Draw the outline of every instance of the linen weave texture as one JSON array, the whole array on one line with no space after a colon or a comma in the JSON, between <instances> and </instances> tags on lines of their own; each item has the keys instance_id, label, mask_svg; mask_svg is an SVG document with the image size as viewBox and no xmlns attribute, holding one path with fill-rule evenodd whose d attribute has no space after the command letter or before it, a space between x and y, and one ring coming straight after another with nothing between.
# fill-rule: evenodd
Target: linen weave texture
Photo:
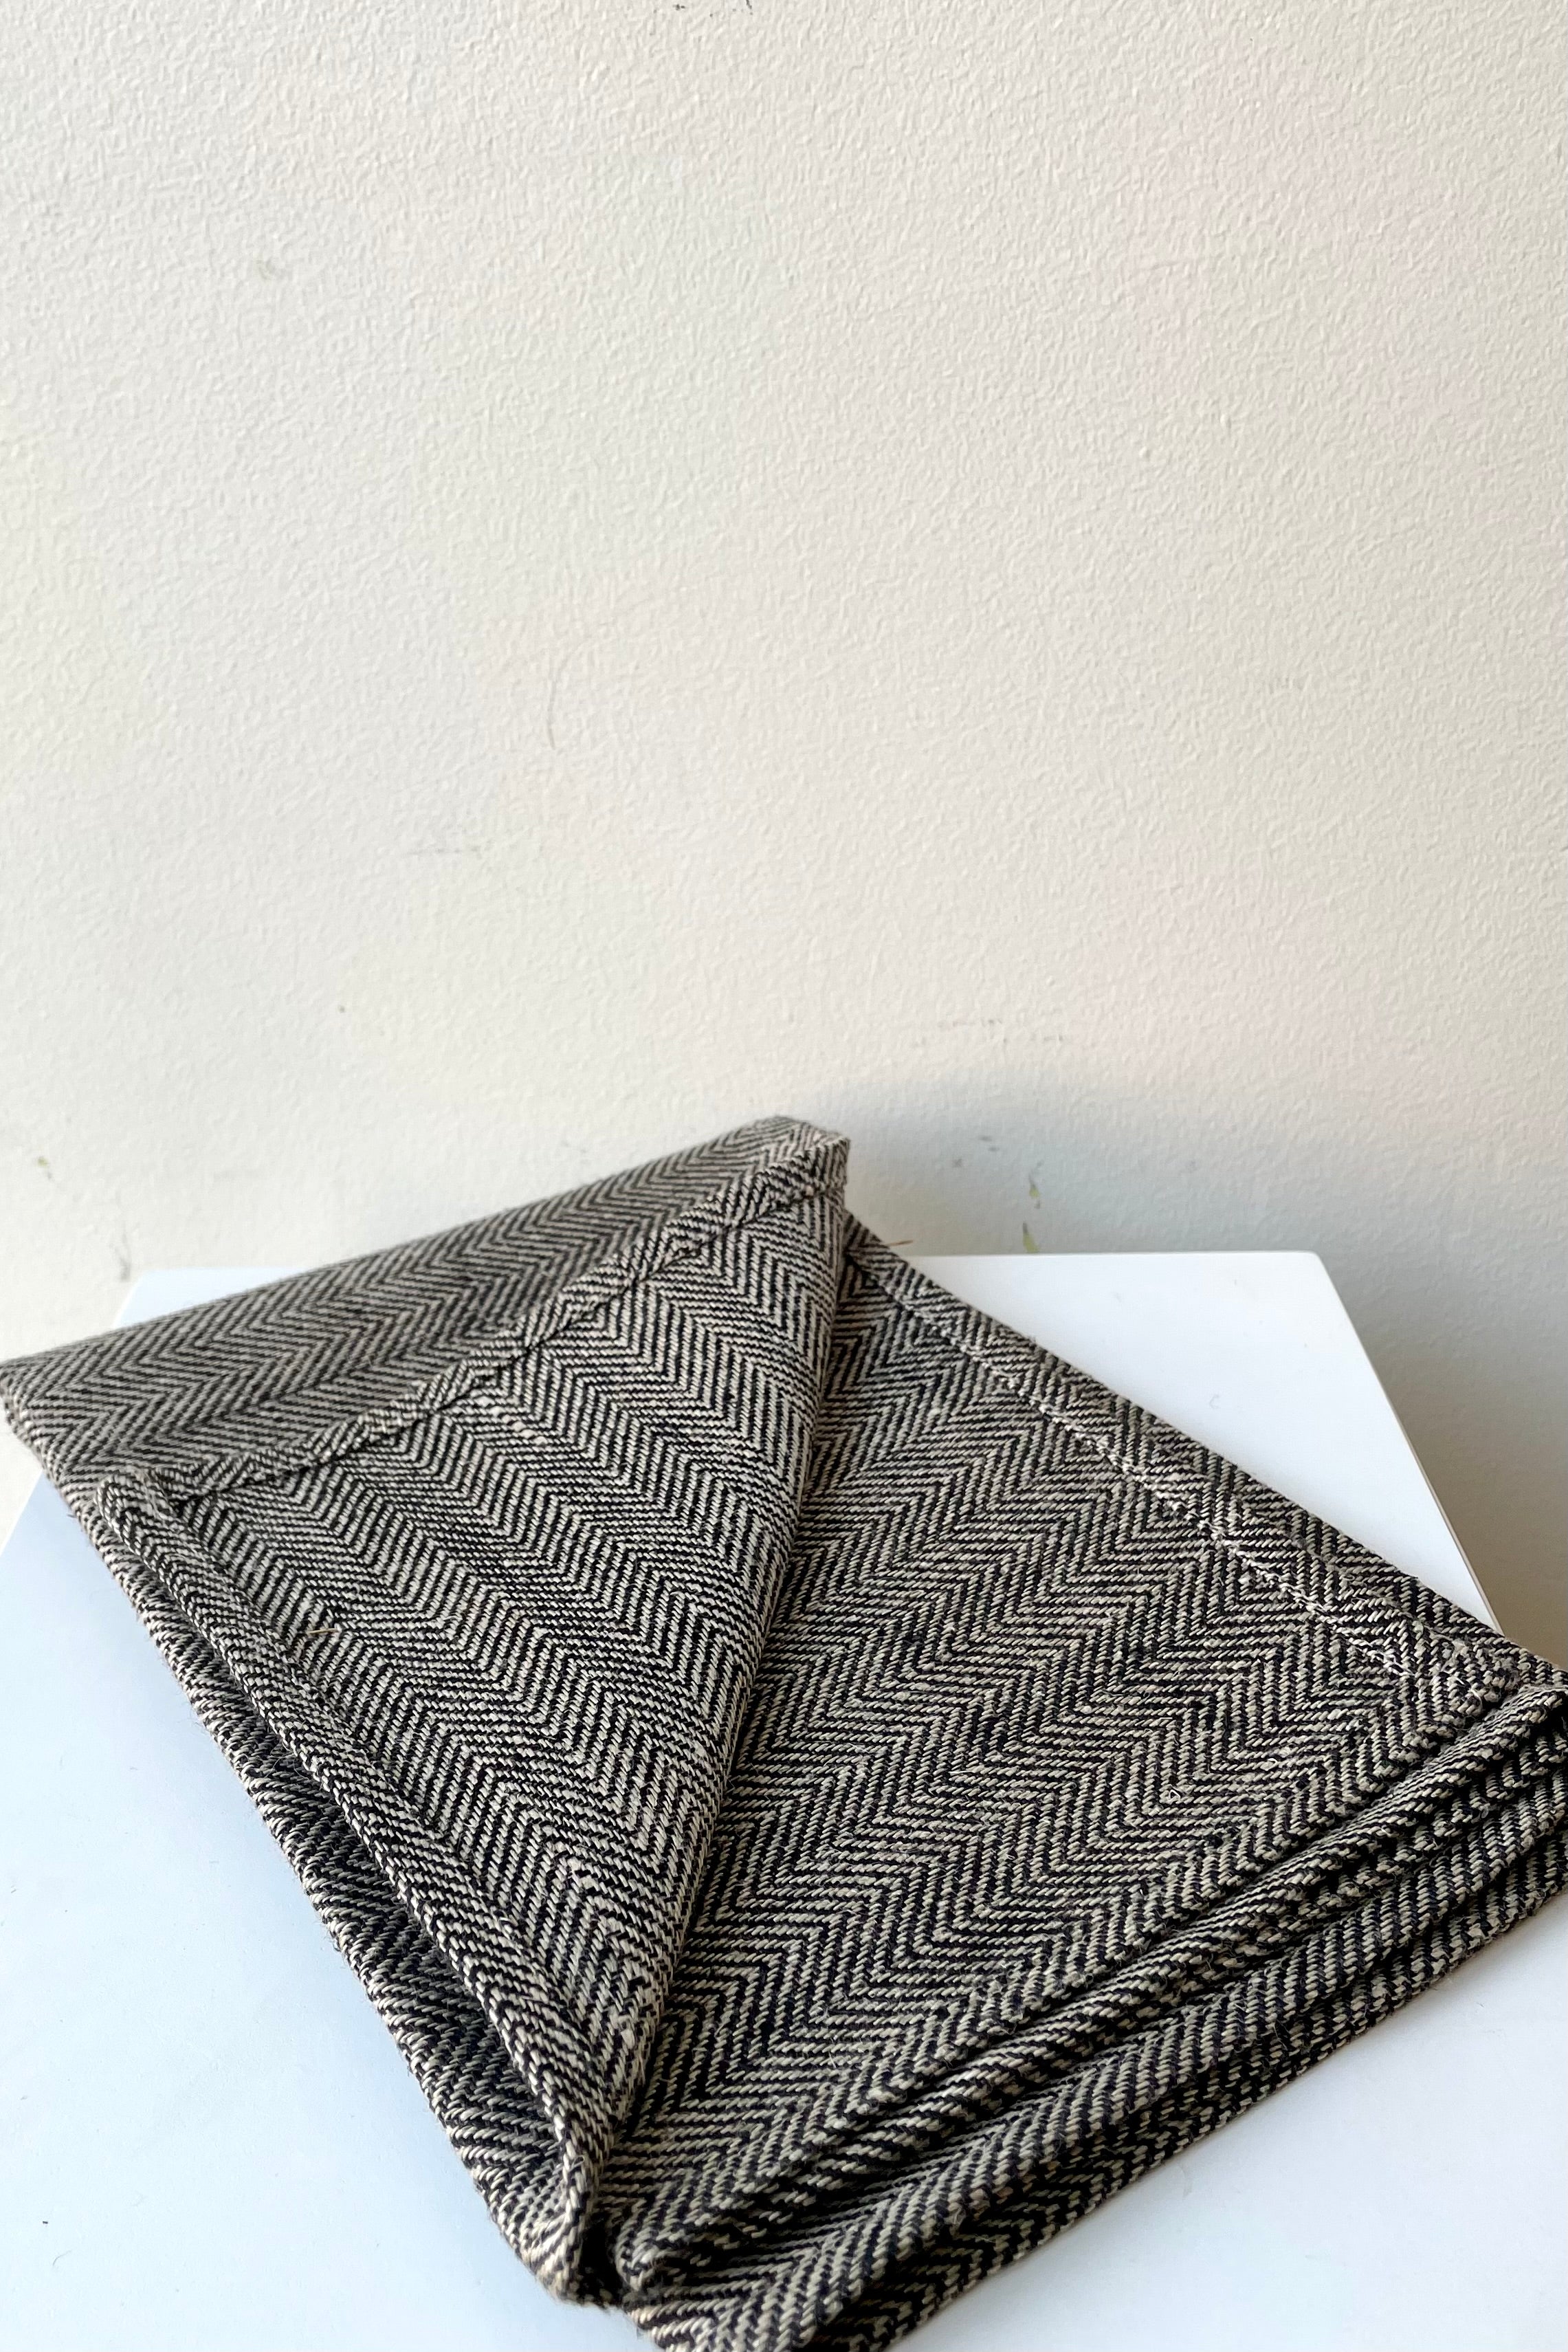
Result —
<instances>
[{"instance_id":1,"label":"linen weave texture","mask_svg":"<svg viewBox=\"0 0 1568 2352\"><path fill-rule=\"evenodd\" d=\"M1566 1678L1148 1412L944 1293L846 1214L842 1139L782 1118L531 1206L0 1368L0 1398L145 1620L390 2028L507 2241L557 2294L620 2305L665 2347L880 2347L1398 2006L1557 1891L1565 1874Z\"/></svg>"}]
</instances>

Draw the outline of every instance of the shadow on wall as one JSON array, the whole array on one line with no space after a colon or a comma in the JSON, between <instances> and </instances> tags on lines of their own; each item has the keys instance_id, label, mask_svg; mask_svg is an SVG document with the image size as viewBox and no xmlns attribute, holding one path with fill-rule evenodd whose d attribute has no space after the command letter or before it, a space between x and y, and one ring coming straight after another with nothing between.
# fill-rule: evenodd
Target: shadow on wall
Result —
<instances>
[{"instance_id":1,"label":"shadow on wall","mask_svg":"<svg viewBox=\"0 0 1568 2352\"><path fill-rule=\"evenodd\" d=\"M1309 1248L1322 1255L1414 1444L1509 1634L1551 1658L1568 1663L1562 1412L1567 1349L1556 1230L1556 1171L1541 1165L1492 1173L1483 1146L1457 1153L1444 1138L1369 1139L1314 1103L1290 1133L1239 1121L1232 1107L1151 1097L1099 1097L996 1078L946 1081L921 1100L907 1084L848 1089L834 1099L779 1105L841 1128L852 1139L849 1196L854 1211L885 1237L930 1253Z\"/></svg>"}]
</instances>

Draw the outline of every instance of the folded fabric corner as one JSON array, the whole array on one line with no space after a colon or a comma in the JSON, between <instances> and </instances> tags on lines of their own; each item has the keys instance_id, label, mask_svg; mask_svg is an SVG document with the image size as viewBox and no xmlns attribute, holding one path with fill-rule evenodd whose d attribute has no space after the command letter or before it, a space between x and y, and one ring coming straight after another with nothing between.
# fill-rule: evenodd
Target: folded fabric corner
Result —
<instances>
[{"instance_id":1,"label":"folded fabric corner","mask_svg":"<svg viewBox=\"0 0 1568 2352\"><path fill-rule=\"evenodd\" d=\"M395 2036L507 2240L557 2294L620 2305L666 2347L879 2346L1381 2017L1558 1891L1568 1857L1568 1679L1176 1431L941 1291L846 1214L842 1138L778 1118L551 1200L0 1369L0 1400L148 1623Z\"/></svg>"}]
</instances>

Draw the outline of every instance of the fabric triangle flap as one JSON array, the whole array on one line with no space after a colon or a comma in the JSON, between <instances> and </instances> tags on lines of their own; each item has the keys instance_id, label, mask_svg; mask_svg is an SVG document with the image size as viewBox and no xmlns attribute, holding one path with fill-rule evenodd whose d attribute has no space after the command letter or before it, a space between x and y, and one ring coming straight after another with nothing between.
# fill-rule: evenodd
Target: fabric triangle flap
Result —
<instances>
[{"instance_id":1,"label":"fabric triangle flap","mask_svg":"<svg viewBox=\"0 0 1568 2352\"><path fill-rule=\"evenodd\" d=\"M0 1369L0 1401L122 1580L241 1772L434 2097L488 2120L458 2144L521 2252L559 2292L574 2286L598 2172L645 2065L722 1801L731 1755L802 1499L838 1289L845 1144L820 1129L781 1118L536 1205ZM448 2043L491 2066L494 2081L456 2099L442 2053Z\"/></svg>"}]
</instances>

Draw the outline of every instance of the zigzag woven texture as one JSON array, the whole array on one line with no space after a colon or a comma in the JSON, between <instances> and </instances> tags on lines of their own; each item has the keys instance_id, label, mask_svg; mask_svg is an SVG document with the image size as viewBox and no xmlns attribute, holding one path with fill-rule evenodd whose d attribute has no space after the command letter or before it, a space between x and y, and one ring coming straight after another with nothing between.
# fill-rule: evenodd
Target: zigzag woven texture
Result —
<instances>
[{"instance_id":1,"label":"zigzag woven texture","mask_svg":"<svg viewBox=\"0 0 1568 2352\"><path fill-rule=\"evenodd\" d=\"M1175 1430L943 1293L846 1215L842 1139L781 1118L529 1208L0 1368L0 1393L243 1778L516 2251L558 2294L620 2305L667 2347L876 2347L1372 2024L1556 1892L1568 1862L1568 1679Z\"/></svg>"}]
</instances>

